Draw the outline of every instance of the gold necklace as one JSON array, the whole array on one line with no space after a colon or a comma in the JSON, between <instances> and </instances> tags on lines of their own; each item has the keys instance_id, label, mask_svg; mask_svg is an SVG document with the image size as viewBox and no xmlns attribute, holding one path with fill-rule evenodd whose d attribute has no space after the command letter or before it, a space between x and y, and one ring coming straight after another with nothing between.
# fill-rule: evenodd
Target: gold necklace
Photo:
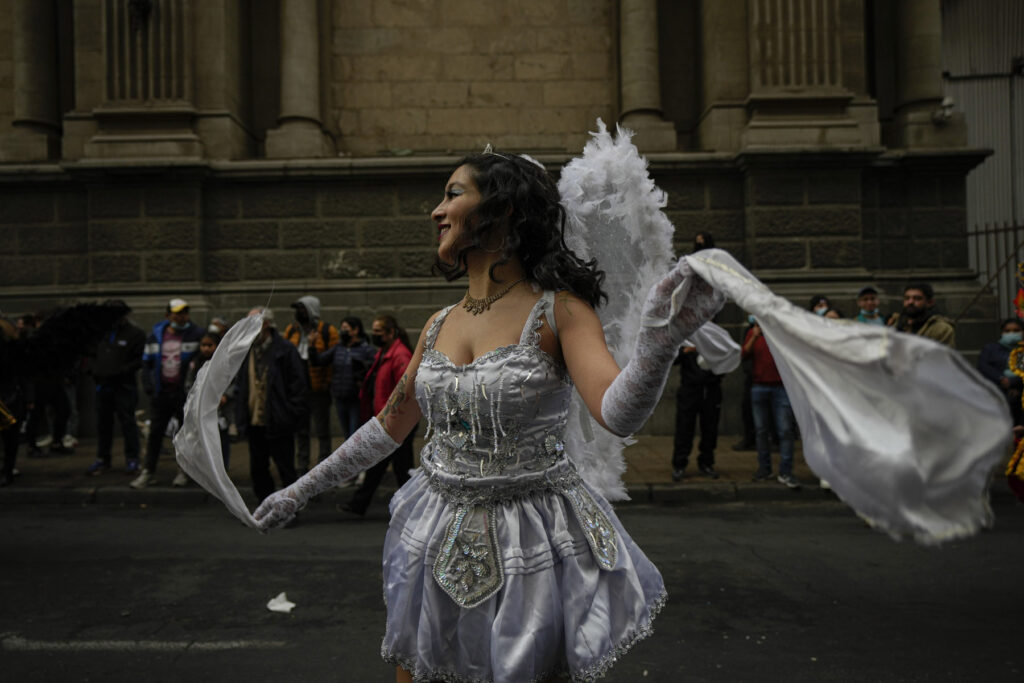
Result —
<instances>
[{"instance_id":1,"label":"gold necklace","mask_svg":"<svg viewBox=\"0 0 1024 683\"><path fill-rule=\"evenodd\" d=\"M462 306L468 312L473 315L478 315L489 309L493 303L505 295L519 283L523 281L525 276L515 281L499 292L486 297L482 299L478 299L471 296L467 290Z\"/></svg>"}]
</instances>

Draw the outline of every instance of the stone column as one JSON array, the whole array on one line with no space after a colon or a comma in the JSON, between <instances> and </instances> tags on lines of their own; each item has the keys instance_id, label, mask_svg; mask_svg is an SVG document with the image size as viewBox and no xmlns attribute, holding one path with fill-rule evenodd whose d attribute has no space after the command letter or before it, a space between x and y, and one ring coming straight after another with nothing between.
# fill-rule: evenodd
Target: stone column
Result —
<instances>
[{"instance_id":1,"label":"stone column","mask_svg":"<svg viewBox=\"0 0 1024 683\"><path fill-rule=\"evenodd\" d=\"M898 0L897 29L897 56L896 103L893 142L896 146L910 148L957 147L966 145L966 127L962 113L952 111L951 107L943 107L941 28L941 0Z\"/></svg>"},{"instance_id":2,"label":"stone column","mask_svg":"<svg viewBox=\"0 0 1024 683\"><path fill-rule=\"evenodd\" d=\"M746 2L702 2L700 6L701 30L706 39L701 43L702 92L703 99L697 133L700 150L733 151L739 149L747 121L746 100L750 93L750 77L748 59L748 8Z\"/></svg>"},{"instance_id":3,"label":"stone column","mask_svg":"<svg viewBox=\"0 0 1024 683\"><path fill-rule=\"evenodd\" d=\"M334 152L330 138L323 131L320 119L320 63L317 0L289 0L280 4L281 50L281 102L277 128L267 132L265 155L269 158L300 158L333 156Z\"/></svg>"},{"instance_id":4,"label":"stone column","mask_svg":"<svg viewBox=\"0 0 1024 683\"><path fill-rule=\"evenodd\" d=\"M7 161L36 161L58 158L60 151L60 131L57 90L56 41L56 17L52 0L15 0L13 11L14 114L12 125L15 131L5 137L0 151L0 159Z\"/></svg>"},{"instance_id":5,"label":"stone column","mask_svg":"<svg viewBox=\"0 0 1024 683\"><path fill-rule=\"evenodd\" d=\"M854 75L863 70L863 53L852 47L855 42L863 42L863 4L858 0L811 0L795 3L791 0L749 0L749 61L751 92L747 102L750 119L743 137L745 148L775 148L789 146L820 147L846 147L878 144L872 121L862 122L851 116L851 105L857 96L844 80L844 75ZM853 55L859 56L861 64L848 68L845 61Z\"/></svg>"},{"instance_id":6,"label":"stone column","mask_svg":"<svg viewBox=\"0 0 1024 683\"><path fill-rule=\"evenodd\" d=\"M634 143L643 151L675 151L677 146L676 132L672 122L664 120L661 108L659 65L657 9L657 0L622 0L620 4L620 72L622 113L620 119L622 125L635 131Z\"/></svg>"}]
</instances>

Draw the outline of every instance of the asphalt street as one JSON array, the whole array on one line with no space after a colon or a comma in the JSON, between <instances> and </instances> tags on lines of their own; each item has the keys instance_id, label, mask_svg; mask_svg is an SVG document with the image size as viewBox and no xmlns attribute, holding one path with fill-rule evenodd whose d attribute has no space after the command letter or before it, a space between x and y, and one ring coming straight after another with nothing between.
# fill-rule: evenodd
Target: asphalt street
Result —
<instances>
[{"instance_id":1,"label":"asphalt street","mask_svg":"<svg viewBox=\"0 0 1024 683\"><path fill-rule=\"evenodd\" d=\"M6 506L2 508L3 560L0 570L0 681L392 681L394 672L378 656L384 620L378 559L386 526L384 515L353 521L323 504L310 509L297 527L265 536L243 527L215 503L190 509L132 506ZM682 506L627 506L620 511L623 522L663 572L671 597L652 635L613 668L608 681L1024 681L1024 651L1020 637L1020 613L1024 605L1024 505L997 500L997 525L974 538L933 549L894 541L868 528L839 503L728 503ZM282 591L297 605L290 615L268 611L265 603Z\"/></svg>"}]
</instances>

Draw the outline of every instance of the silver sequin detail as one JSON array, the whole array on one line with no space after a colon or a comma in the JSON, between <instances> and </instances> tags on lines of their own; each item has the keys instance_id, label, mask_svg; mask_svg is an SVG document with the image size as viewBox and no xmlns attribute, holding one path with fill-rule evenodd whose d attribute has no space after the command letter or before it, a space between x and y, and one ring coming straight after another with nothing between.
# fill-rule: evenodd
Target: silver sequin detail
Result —
<instances>
[{"instance_id":1,"label":"silver sequin detail","mask_svg":"<svg viewBox=\"0 0 1024 683\"><path fill-rule=\"evenodd\" d=\"M504 584L504 576L499 556L494 525L494 506L476 505L472 506L458 505L447 529L441 551L434 564L433 573L436 582L460 606L469 608L478 605L499 590Z\"/></svg>"},{"instance_id":2,"label":"silver sequin detail","mask_svg":"<svg viewBox=\"0 0 1024 683\"><path fill-rule=\"evenodd\" d=\"M600 508L586 489L582 486L576 486L563 489L563 495L569 500L593 553L595 560L602 569L609 570L613 569L618 558L617 534L609 519Z\"/></svg>"}]
</instances>

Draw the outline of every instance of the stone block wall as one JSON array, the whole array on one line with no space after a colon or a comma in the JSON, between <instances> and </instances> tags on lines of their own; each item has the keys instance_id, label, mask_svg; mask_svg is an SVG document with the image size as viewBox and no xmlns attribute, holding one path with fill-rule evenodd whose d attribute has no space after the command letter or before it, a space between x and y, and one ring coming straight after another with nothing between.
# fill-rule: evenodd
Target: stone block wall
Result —
<instances>
[{"instance_id":1,"label":"stone block wall","mask_svg":"<svg viewBox=\"0 0 1024 683\"><path fill-rule=\"evenodd\" d=\"M14 75L13 52L13 3L3 1L0 5L0 130L9 131L14 113Z\"/></svg>"},{"instance_id":2,"label":"stone block wall","mask_svg":"<svg viewBox=\"0 0 1024 683\"><path fill-rule=\"evenodd\" d=\"M862 208L864 224L865 265L872 268L919 270L938 268L968 268L968 256L966 246L966 189L963 175L956 173L927 172L909 174L901 170L883 170L866 175Z\"/></svg>"},{"instance_id":3,"label":"stone block wall","mask_svg":"<svg viewBox=\"0 0 1024 683\"><path fill-rule=\"evenodd\" d=\"M745 205L746 235L751 252L749 261L752 268L765 269L859 268L863 265L861 257L861 173L859 168L838 170L822 169L781 170L777 169L751 169L745 180Z\"/></svg>"},{"instance_id":4,"label":"stone block wall","mask_svg":"<svg viewBox=\"0 0 1024 683\"><path fill-rule=\"evenodd\" d=\"M430 314L461 297L465 287L431 274L437 235L428 214L438 202L453 159L441 159L426 167L409 166L383 171L375 166L357 173L340 162L332 171L313 164L303 173L267 166L256 172L247 166L184 173L173 169L145 174L53 172L48 179L4 182L0 191L0 309L9 316L71 302L123 298L134 308L133 319L146 329L162 318L167 299L181 295L191 302L195 321L204 325L214 314L235 320L253 307L270 303L282 328L291 318L290 303L306 293L321 298L324 318L335 324L345 315L358 315L369 325L376 314L393 313L415 341ZM958 316L958 346L973 364L976 350L995 337L992 296L970 303L980 286L965 264L963 175L882 167L806 169L749 169L736 164L678 164L653 161L652 172L669 197L666 212L676 227L675 252L689 253L695 233L706 231L789 300L802 308L811 294L825 293L848 315L855 314L855 292L866 283L879 287L884 312L899 311L903 284L923 278L934 283L940 308L952 317ZM735 434L740 427L739 400L743 377L738 372L726 380L722 431ZM675 372L664 399L644 431L666 435L673 431ZM717 320L739 339L747 315L730 303Z\"/></svg>"},{"instance_id":5,"label":"stone block wall","mask_svg":"<svg viewBox=\"0 0 1024 683\"><path fill-rule=\"evenodd\" d=\"M340 148L353 155L476 149L488 144L514 150L581 149L597 117L612 121L617 107L614 2L588 0L435 0L428 2L334 0L333 11L331 111L326 125L334 127Z\"/></svg>"}]
</instances>

